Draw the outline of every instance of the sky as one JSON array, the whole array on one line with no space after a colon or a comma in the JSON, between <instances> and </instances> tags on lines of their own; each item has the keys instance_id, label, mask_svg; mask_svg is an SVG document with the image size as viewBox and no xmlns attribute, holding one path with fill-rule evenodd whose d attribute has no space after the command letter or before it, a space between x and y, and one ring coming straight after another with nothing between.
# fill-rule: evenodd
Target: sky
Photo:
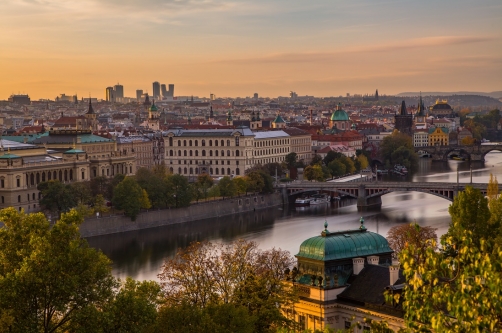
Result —
<instances>
[{"instance_id":1,"label":"sky","mask_svg":"<svg viewBox=\"0 0 502 333\"><path fill-rule=\"evenodd\" d=\"M175 96L208 96L212 92L218 97L247 97L256 93L264 97L288 96L290 91L296 91L298 95L329 96L352 94L373 94L377 88L380 94L394 94L407 91L502 91L502 1L498 0L423 0L417 1L395 0L156 0L0 0L0 100L5 100L12 94L29 94L32 99L48 98L53 99L60 94L105 98L105 87L121 83L127 96L133 97L137 88L152 93L152 81L175 85Z\"/></svg>"}]
</instances>

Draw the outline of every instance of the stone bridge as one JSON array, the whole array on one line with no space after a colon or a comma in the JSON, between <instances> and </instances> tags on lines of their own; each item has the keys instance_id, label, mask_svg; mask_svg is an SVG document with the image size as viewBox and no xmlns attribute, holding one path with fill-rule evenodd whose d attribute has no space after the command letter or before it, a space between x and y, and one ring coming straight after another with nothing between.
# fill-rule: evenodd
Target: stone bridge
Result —
<instances>
[{"instance_id":1,"label":"stone bridge","mask_svg":"<svg viewBox=\"0 0 502 333\"><path fill-rule=\"evenodd\" d=\"M358 210L380 209L382 204L381 196L391 192L402 191L412 191L425 193L434 195L447 200L452 201L459 191L463 191L467 185L479 189L486 195L487 188L488 184L476 183L458 183L460 184L452 183L426 182L382 182L378 181L368 182L320 182L297 181L290 183L282 184L278 187L282 192L284 202L290 202L300 195L304 193L316 191L330 192L333 194L337 193L342 196L345 196L357 199Z\"/></svg>"},{"instance_id":2,"label":"stone bridge","mask_svg":"<svg viewBox=\"0 0 502 333\"><path fill-rule=\"evenodd\" d=\"M468 155L471 161L484 161L485 155L492 151L498 151L502 152L502 145L492 144L482 144L484 145L462 146L455 145L445 146L437 146L415 147L416 152L420 151L424 151L430 153L434 161L447 161L449 154L453 152L459 152Z\"/></svg>"}]
</instances>

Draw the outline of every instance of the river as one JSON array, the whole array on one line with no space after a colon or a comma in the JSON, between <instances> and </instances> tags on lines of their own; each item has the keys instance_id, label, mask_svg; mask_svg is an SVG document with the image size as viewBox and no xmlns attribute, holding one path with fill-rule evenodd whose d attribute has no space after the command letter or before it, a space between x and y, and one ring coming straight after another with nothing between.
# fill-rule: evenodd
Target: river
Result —
<instances>
[{"instance_id":1,"label":"river","mask_svg":"<svg viewBox=\"0 0 502 333\"><path fill-rule=\"evenodd\" d=\"M274 247L290 251L293 255L297 253L302 241L318 234L322 231L324 222L328 221L328 229L332 231L358 228L360 216L364 217L366 229L385 236L392 226L413 221L423 226L431 226L437 229L438 236L447 232L450 221L448 210L450 202L430 194L415 192L395 192L382 196L382 209L378 212L357 212L356 206L350 202L332 203L331 206L298 208L292 207L285 209L277 208L215 219L206 220L125 233L88 238L90 245L103 251L113 262L113 275L123 278L128 276L141 280L157 280L157 276L165 259L173 256L178 248L186 247L190 242L205 240L227 243L240 238L257 242L262 250ZM460 182L470 182L471 174L471 165L466 161L433 162L429 159L420 159L419 169L416 173L403 180L421 182L457 182L457 168ZM491 172L502 181L502 153L493 152L487 155L484 163L472 162L472 182L487 183Z\"/></svg>"}]
</instances>

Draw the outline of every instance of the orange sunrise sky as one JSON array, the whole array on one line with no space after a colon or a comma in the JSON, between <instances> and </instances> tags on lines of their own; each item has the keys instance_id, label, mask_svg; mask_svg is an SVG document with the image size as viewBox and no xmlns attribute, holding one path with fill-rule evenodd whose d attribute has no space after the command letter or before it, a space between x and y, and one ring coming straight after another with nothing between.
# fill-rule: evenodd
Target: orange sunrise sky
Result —
<instances>
[{"instance_id":1,"label":"orange sunrise sky","mask_svg":"<svg viewBox=\"0 0 502 333\"><path fill-rule=\"evenodd\" d=\"M121 83L127 96L134 97L136 88L151 92L153 81L175 84L175 95L209 96L210 92L219 97L252 96L256 91L261 96L287 96L291 89L300 95L331 96L372 93L378 88L381 94L394 94L406 91L489 91L502 90L502 0L456 1L391 1L363 0L359 1L247 0L1 0L0 5L0 100L5 100L13 93L28 93L32 99L53 98L62 93L104 98L105 87Z\"/></svg>"}]
</instances>

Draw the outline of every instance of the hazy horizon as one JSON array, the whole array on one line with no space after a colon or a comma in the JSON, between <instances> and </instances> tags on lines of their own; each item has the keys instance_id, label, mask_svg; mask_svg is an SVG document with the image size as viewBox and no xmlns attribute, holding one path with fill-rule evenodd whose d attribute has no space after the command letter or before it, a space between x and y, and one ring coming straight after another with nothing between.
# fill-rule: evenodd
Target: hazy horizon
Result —
<instances>
[{"instance_id":1,"label":"hazy horizon","mask_svg":"<svg viewBox=\"0 0 502 333\"><path fill-rule=\"evenodd\" d=\"M175 85L175 96L186 95L208 96L212 92L218 97L252 96L255 92L262 96L287 96L291 89L300 95L331 96L350 94L373 94L377 88L380 94L392 95L412 91L468 91L489 92L502 90L502 3L496 0L470 1L385 1L363 0L350 2L325 0L307 2L298 0L252 1L206 0L4 0L0 4L0 12L4 13L0 26L5 33L0 36L0 100L17 93L28 93L33 99L52 98L62 94L104 98L106 87L121 83L126 97L134 97L136 88L152 93L152 81Z\"/></svg>"}]
</instances>

